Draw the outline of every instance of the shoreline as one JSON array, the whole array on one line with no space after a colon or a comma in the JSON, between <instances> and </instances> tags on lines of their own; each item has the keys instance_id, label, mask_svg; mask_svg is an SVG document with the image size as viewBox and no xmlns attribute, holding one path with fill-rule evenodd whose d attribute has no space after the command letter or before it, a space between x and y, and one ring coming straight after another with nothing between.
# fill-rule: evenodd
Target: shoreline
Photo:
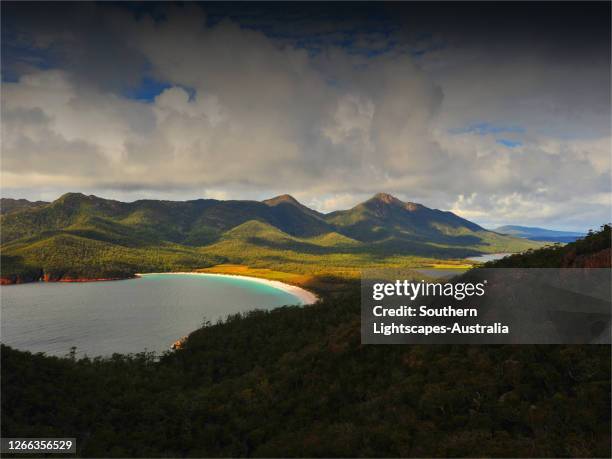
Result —
<instances>
[{"instance_id":1,"label":"shoreline","mask_svg":"<svg viewBox=\"0 0 612 459\"><path fill-rule=\"evenodd\" d=\"M34 283L77 283L100 282L105 282L127 280L136 278L136 276L124 277L94 278L60 278L55 279L45 276L35 278L7 277L0 277L0 285L4 286L29 284Z\"/></svg>"},{"instance_id":2,"label":"shoreline","mask_svg":"<svg viewBox=\"0 0 612 459\"><path fill-rule=\"evenodd\" d=\"M233 274L203 273L201 272L157 272L153 273L135 273L136 278L148 275L162 274L179 275L210 276L232 278L241 278L269 286L290 294L296 297L301 301L303 306L312 305L321 299L314 293L301 287L285 283L280 281L248 276Z\"/></svg>"}]
</instances>

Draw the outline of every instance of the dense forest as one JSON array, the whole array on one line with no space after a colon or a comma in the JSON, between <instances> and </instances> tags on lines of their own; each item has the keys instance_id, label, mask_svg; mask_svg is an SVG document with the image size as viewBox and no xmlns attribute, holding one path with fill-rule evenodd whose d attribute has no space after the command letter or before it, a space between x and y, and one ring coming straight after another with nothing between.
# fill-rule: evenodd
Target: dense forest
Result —
<instances>
[{"instance_id":1,"label":"dense forest","mask_svg":"<svg viewBox=\"0 0 612 459\"><path fill-rule=\"evenodd\" d=\"M236 456L287 457L475 457L610 457L610 401L611 353L608 345L513 345L479 346L453 345L411 346L360 345L360 302L358 289L350 289L333 296L325 295L318 304L308 307L289 307L236 315L193 332L180 350L159 356L148 354L76 359L73 354L61 359L2 347L2 437L76 437L79 457L213 457ZM492 267L584 266L591 259L610 267L610 225L576 243L543 249L488 264Z\"/></svg>"}]
</instances>

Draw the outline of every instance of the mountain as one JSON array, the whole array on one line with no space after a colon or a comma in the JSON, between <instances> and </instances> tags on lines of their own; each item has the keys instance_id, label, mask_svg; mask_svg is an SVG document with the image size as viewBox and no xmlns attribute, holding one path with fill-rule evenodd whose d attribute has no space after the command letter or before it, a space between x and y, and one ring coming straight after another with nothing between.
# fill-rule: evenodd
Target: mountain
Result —
<instances>
[{"instance_id":1,"label":"mountain","mask_svg":"<svg viewBox=\"0 0 612 459\"><path fill-rule=\"evenodd\" d=\"M432 209L417 203L404 202L389 194L379 193L368 200L348 210L332 212L326 216L327 221L335 226L339 232L362 242L376 243L377 246L399 248L421 244L443 246L450 250L454 248L470 248L485 253L525 250L533 246L522 245L519 240L491 232L470 221L460 217L451 212Z\"/></svg>"},{"instance_id":2,"label":"mountain","mask_svg":"<svg viewBox=\"0 0 612 459\"><path fill-rule=\"evenodd\" d=\"M326 219L348 235L362 241L378 241L390 238L402 238L437 241L444 240L448 237L454 237L486 231L478 225L459 217L452 213L428 208L420 204L409 202L404 202L388 194L380 193L370 199L348 210L332 212Z\"/></svg>"},{"instance_id":3,"label":"mountain","mask_svg":"<svg viewBox=\"0 0 612 459\"><path fill-rule=\"evenodd\" d=\"M29 208L38 207L43 205L48 204L48 202L40 201L34 201L34 202L23 199L1 198L0 201L0 214L6 214L15 211Z\"/></svg>"},{"instance_id":4,"label":"mountain","mask_svg":"<svg viewBox=\"0 0 612 459\"><path fill-rule=\"evenodd\" d=\"M586 237L586 233L551 230L543 228L511 225L505 225L492 230L498 233L518 237L524 238L536 241L542 241L566 243L573 242L580 238Z\"/></svg>"},{"instance_id":5,"label":"mountain","mask_svg":"<svg viewBox=\"0 0 612 459\"><path fill-rule=\"evenodd\" d=\"M225 262L300 272L356 271L365 266L411 266L442 258L459 259L484 253L521 251L540 245L534 242L489 231L452 213L428 208L420 204L402 201L388 194L379 194L351 209L324 214L308 208L289 195L283 195L260 202L251 201L203 199L184 201L141 200L128 203L77 193L67 193L54 202L23 206L0 217L2 230L0 252L3 258L3 277L15 280L41 277L55 279L79 277L121 277L148 270L173 270L202 268Z\"/></svg>"},{"instance_id":6,"label":"mountain","mask_svg":"<svg viewBox=\"0 0 612 459\"><path fill-rule=\"evenodd\" d=\"M103 199L92 195L88 196L78 193L67 193L52 203L34 209L30 212L21 212L2 221L3 230L2 243L7 242L29 235L33 235L45 231L63 230L81 226L95 218L103 219L132 230L144 232L150 238L191 245L204 245L211 240L220 237L222 233L250 220L256 220L266 222L291 235L298 236L312 236L331 231L331 227L325 221L321 215L301 205L283 201L265 203L253 201L220 201L212 199L203 199L188 201L171 201L141 200L129 203Z\"/></svg>"},{"instance_id":7,"label":"mountain","mask_svg":"<svg viewBox=\"0 0 612 459\"><path fill-rule=\"evenodd\" d=\"M271 207L292 208L296 208L307 214L308 214L316 218L324 218L324 214L321 213L307 207L302 204L293 197L287 194L283 194L263 201L262 202L267 205Z\"/></svg>"}]
</instances>

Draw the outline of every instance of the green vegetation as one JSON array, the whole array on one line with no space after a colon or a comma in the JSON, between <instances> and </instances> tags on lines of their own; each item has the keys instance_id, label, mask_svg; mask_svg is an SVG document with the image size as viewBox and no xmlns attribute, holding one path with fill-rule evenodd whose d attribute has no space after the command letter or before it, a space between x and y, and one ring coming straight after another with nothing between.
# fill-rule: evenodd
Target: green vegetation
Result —
<instances>
[{"instance_id":1,"label":"green vegetation","mask_svg":"<svg viewBox=\"0 0 612 459\"><path fill-rule=\"evenodd\" d=\"M325 295L322 302L310 307L289 307L230 316L224 322L198 329L188 337L183 349L157 357L147 354L92 359L52 358L2 347L2 437L76 436L79 456L130 457L211 457L240 456L285 457L610 457L610 397L611 347L602 345L576 346L467 346L463 345L413 346L360 345L360 308L357 288L333 297ZM488 265L538 267L555 262L601 260L610 265L610 226L568 246L543 249Z\"/></svg>"},{"instance_id":2,"label":"green vegetation","mask_svg":"<svg viewBox=\"0 0 612 459\"><path fill-rule=\"evenodd\" d=\"M583 266L592 255L598 253L609 261L602 265L609 266L611 240L612 236L611 226L607 224L601 227L597 232L590 231L585 238L576 241L567 245L556 244L536 250L528 250L523 253L509 256L495 262L490 262L484 265L487 267L531 267L535 266L544 268L565 267L579 265Z\"/></svg>"},{"instance_id":3,"label":"green vegetation","mask_svg":"<svg viewBox=\"0 0 612 459\"><path fill-rule=\"evenodd\" d=\"M10 255L2 255L2 276L6 278L13 276L18 277L26 273L38 273L38 277L49 276L51 280L83 278L120 278L133 275L139 272L170 271L192 270L224 262L222 258L204 254L192 248L175 244L165 243L150 247L129 247L62 232L49 237L10 244L7 251Z\"/></svg>"},{"instance_id":4,"label":"green vegetation","mask_svg":"<svg viewBox=\"0 0 612 459\"><path fill-rule=\"evenodd\" d=\"M48 204L47 202L42 201L38 201L32 202L25 199L0 198L0 214L5 214L16 211L26 208L36 207Z\"/></svg>"},{"instance_id":5,"label":"green vegetation","mask_svg":"<svg viewBox=\"0 0 612 459\"><path fill-rule=\"evenodd\" d=\"M222 263L232 263L302 274L343 277L355 277L363 266L398 266L411 267L432 265L443 259L459 265L461 259L482 253L518 251L540 246L534 242L490 232L449 212L443 212L412 203L404 203L388 195L378 195L352 209L324 215L306 207L286 195L262 202L201 200L179 202L147 200L125 203L70 192L52 203L10 202L14 209L1 217L2 235L2 275L5 280L30 280L42 277L50 279L127 277L136 272L191 270Z\"/></svg>"}]
</instances>

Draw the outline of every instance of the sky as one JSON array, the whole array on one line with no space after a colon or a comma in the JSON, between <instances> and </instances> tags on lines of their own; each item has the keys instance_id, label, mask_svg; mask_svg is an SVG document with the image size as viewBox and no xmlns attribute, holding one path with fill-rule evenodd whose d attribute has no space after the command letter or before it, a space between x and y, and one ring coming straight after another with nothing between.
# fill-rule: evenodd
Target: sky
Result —
<instances>
[{"instance_id":1,"label":"sky","mask_svg":"<svg viewBox=\"0 0 612 459\"><path fill-rule=\"evenodd\" d=\"M126 201L148 198L178 200L203 198L259 200L286 193L323 212L349 208L379 192L453 212L487 227L515 224L584 231L612 220L610 81L610 3L531 2L487 3L237 3L22 3L2 2L1 175L3 197L52 200L66 192L75 191Z\"/></svg>"}]
</instances>

